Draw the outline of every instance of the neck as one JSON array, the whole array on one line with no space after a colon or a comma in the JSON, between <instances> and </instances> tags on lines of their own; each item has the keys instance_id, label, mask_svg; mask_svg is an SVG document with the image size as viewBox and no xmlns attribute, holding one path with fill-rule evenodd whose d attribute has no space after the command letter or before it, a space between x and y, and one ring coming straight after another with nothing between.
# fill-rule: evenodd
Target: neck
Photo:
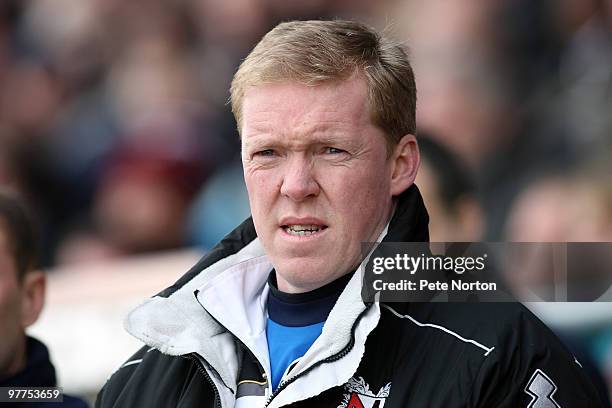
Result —
<instances>
[{"instance_id":1,"label":"neck","mask_svg":"<svg viewBox=\"0 0 612 408\"><path fill-rule=\"evenodd\" d=\"M340 295L353 275L352 273L347 274L326 285L312 291L301 293L287 293L280 290L277 286L276 275L274 270L269 276L268 283L270 290L267 301L268 311L270 319L277 323L287 326L305 326L317 323L324 322L329 314Z\"/></svg>"},{"instance_id":2,"label":"neck","mask_svg":"<svg viewBox=\"0 0 612 408\"><path fill-rule=\"evenodd\" d=\"M5 378L9 378L23 370L26 366L27 359L26 352L26 339L24 334L17 343L16 347L13 351L13 353L9 356L10 360L4 363L8 364L0 371L0 377Z\"/></svg>"}]
</instances>

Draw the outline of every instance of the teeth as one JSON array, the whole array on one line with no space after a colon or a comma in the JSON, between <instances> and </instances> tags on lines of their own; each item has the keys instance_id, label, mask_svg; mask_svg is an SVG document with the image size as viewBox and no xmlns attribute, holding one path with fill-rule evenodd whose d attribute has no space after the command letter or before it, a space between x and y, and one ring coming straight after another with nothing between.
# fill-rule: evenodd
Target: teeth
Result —
<instances>
[{"instance_id":1,"label":"teeth","mask_svg":"<svg viewBox=\"0 0 612 408\"><path fill-rule=\"evenodd\" d=\"M293 225L284 227L284 230L288 233L292 235L301 236L306 236L311 235L323 229L321 226L313 225Z\"/></svg>"},{"instance_id":2,"label":"teeth","mask_svg":"<svg viewBox=\"0 0 612 408\"><path fill-rule=\"evenodd\" d=\"M292 225L287 227L289 229L293 231L317 231L321 229L322 228L316 225Z\"/></svg>"}]
</instances>

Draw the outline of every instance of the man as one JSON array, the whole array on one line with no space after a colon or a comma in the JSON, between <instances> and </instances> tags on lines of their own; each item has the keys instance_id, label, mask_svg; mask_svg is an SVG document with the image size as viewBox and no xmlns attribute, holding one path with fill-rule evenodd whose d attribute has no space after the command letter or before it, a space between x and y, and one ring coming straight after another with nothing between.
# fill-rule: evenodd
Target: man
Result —
<instances>
[{"instance_id":1,"label":"man","mask_svg":"<svg viewBox=\"0 0 612 408\"><path fill-rule=\"evenodd\" d=\"M232 105L242 142L242 159L252 216L230 234L179 281L143 304L127 316L126 329L147 344L113 374L98 396L98 407L156 406L207 407L513 407L599 407L591 387L570 354L561 347L551 333L525 309L515 304L489 305L363 302L360 295L360 269L363 241L428 241L428 216L414 181L419 164L415 127L416 90L412 70L403 48L361 24L345 21L284 22L267 34L241 65L232 82Z\"/></svg>"},{"instance_id":2,"label":"man","mask_svg":"<svg viewBox=\"0 0 612 408\"><path fill-rule=\"evenodd\" d=\"M0 387L53 387L57 385L54 367L50 360L47 348L39 341L26 335L25 329L36 321L44 305L45 289L45 273L36 269L36 238L31 221L19 200L9 193L0 190ZM41 402L40 406L88 407L85 402L77 398L64 395L62 403ZM31 402L28 406L39 406Z\"/></svg>"}]
</instances>

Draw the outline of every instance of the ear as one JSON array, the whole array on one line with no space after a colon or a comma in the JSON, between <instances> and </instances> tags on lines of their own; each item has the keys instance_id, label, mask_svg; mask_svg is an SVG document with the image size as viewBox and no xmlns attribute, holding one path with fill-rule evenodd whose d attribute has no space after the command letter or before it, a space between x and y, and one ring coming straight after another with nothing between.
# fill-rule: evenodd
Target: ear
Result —
<instances>
[{"instance_id":1,"label":"ear","mask_svg":"<svg viewBox=\"0 0 612 408\"><path fill-rule=\"evenodd\" d=\"M420 163L420 155L416 138L413 134L408 134L403 136L395 147L392 155L390 159L392 161L391 166L391 194L395 196L399 195L414 183Z\"/></svg>"},{"instance_id":2,"label":"ear","mask_svg":"<svg viewBox=\"0 0 612 408\"><path fill-rule=\"evenodd\" d=\"M34 323L38 318L44 305L45 297L46 279L45 274L41 271L32 271L25 274L22 288L23 292L21 302L22 311L21 316L21 324L24 329Z\"/></svg>"}]
</instances>

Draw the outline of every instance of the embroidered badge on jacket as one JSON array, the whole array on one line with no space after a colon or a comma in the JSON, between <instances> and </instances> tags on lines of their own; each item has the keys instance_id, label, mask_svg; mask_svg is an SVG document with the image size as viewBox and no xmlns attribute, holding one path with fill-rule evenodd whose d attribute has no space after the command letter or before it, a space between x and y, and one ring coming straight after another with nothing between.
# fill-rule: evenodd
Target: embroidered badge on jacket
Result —
<instances>
[{"instance_id":1,"label":"embroidered badge on jacket","mask_svg":"<svg viewBox=\"0 0 612 408\"><path fill-rule=\"evenodd\" d=\"M361 376L356 379L352 377L344 386L344 387L348 393L344 395L344 399L337 408L383 408L386 399L389 395L391 387L391 382L390 382L380 389L376 394L370 390L369 386Z\"/></svg>"}]
</instances>

